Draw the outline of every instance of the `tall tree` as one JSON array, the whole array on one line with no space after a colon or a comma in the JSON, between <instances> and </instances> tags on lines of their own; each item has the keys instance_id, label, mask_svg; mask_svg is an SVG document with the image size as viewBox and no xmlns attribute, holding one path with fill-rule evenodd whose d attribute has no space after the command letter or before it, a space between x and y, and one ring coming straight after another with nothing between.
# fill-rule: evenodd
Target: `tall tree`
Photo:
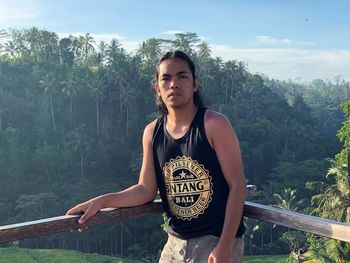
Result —
<instances>
[{"instance_id":1,"label":"tall tree","mask_svg":"<svg viewBox=\"0 0 350 263\"><path fill-rule=\"evenodd\" d=\"M347 165L336 160L330 159L332 166L328 171L326 175L327 182L308 182L307 187L312 189L317 192L312 198L312 202L315 207L313 211L313 214L321 217L335 220L346 223L350 223L350 189L348 169ZM311 254L314 258L321 259L327 262L343 262L350 259L350 244L345 242L341 242L337 240L310 236L309 241L311 249Z\"/></svg>"},{"instance_id":2,"label":"tall tree","mask_svg":"<svg viewBox=\"0 0 350 263\"><path fill-rule=\"evenodd\" d=\"M44 90L44 94L48 96L49 98L51 115L52 123L54 131L56 131L57 130L55 118L55 114L53 102L53 95L55 92L57 87L57 83L56 78L53 73L49 72L51 73L46 74L43 79L39 81L39 83L40 87Z\"/></svg>"},{"instance_id":3,"label":"tall tree","mask_svg":"<svg viewBox=\"0 0 350 263\"><path fill-rule=\"evenodd\" d=\"M89 81L87 85L91 94L92 94L93 98L94 98L96 107L95 106L96 112L96 134L100 136L100 103L103 99L104 95L103 68L101 63L100 65L93 66L88 69L88 74L87 79L89 79Z\"/></svg>"},{"instance_id":4,"label":"tall tree","mask_svg":"<svg viewBox=\"0 0 350 263\"><path fill-rule=\"evenodd\" d=\"M10 57L14 58L19 50L19 49L15 42L11 41L9 41L5 43L4 48L5 52L10 55Z\"/></svg>"},{"instance_id":5,"label":"tall tree","mask_svg":"<svg viewBox=\"0 0 350 263\"><path fill-rule=\"evenodd\" d=\"M349 167L350 161L350 100L345 102L341 105L341 106L345 115L346 120L343 123L343 125L340 130L339 130L337 135L339 139L343 144L343 148L340 153L336 156L337 160L341 163L346 163L348 168Z\"/></svg>"},{"instance_id":6,"label":"tall tree","mask_svg":"<svg viewBox=\"0 0 350 263\"><path fill-rule=\"evenodd\" d=\"M66 65L71 66L73 65L74 57L73 42L71 38L63 38L59 41L60 55L60 56L62 64Z\"/></svg>"},{"instance_id":7,"label":"tall tree","mask_svg":"<svg viewBox=\"0 0 350 263\"><path fill-rule=\"evenodd\" d=\"M329 159L331 166L326 175L326 182L322 181L314 182L309 182L305 185L316 193L312 198L312 202L315 207L313 211L314 214L321 217L335 220L346 223L350 223L350 183L348 163L349 145L350 131L349 127L350 121L350 102L346 102L342 106L347 120L343 123L343 127L339 130L338 135L339 139L344 142L344 146L341 152L336 157L336 159ZM343 262L350 259L350 244L331 239L327 239L314 237L311 236L309 239L314 257L323 259L329 262Z\"/></svg>"},{"instance_id":8,"label":"tall tree","mask_svg":"<svg viewBox=\"0 0 350 263\"><path fill-rule=\"evenodd\" d=\"M29 51L31 55L37 55L38 50L40 47L40 46L42 39L41 32L36 26L24 31L24 38L27 43L28 41L29 47Z\"/></svg>"},{"instance_id":9,"label":"tall tree","mask_svg":"<svg viewBox=\"0 0 350 263\"><path fill-rule=\"evenodd\" d=\"M287 210L292 211L296 211L300 210L301 205L303 204L304 200L297 200L296 191L295 189L288 188L284 188L280 194L276 193L272 196L275 198L276 207Z\"/></svg>"},{"instance_id":10,"label":"tall tree","mask_svg":"<svg viewBox=\"0 0 350 263\"><path fill-rule=\"evenodd\" d=\"M199 40L199 38L197 34L196 33L192 33L186 32L188 33L176 33L175 35L175 39L173 42L174 47L183 51L192 56L196 55L195 54L195 50L194 49L197 44L198 44Z\"/></svg>"},{"instance_id":11,"label":"tall tree","mask_svg":"<svg viewBox=\"0 0 350 263\"><path fill-rule=\"evenodd\" d=\"M161 53L161 48L162 40L160 39L155 38L151 38L143 42L138 50L138 52L144 60L154 60L158 59Z\"/></svg>"},{"instance_id":12,"label":"tall tree","mask_svg":"<svg viewBox=\"0 0 350 263\"><path fill-rule=\"evenodd\" d=\"M90 53L94 51L95 49L93 45L95 42L93 37L88 33L87 33L83 36L79 36L79 40L81 44L82 48L82 52L84 59L87 59Z\"/></svg>"},{"instance_id":13,"label":"tall tree","mask_svg":"<svg viewBox=\"0 0 350 263\"><path fill-rule=\"evenodd\" d=\"M79 127L69 132L66 136L66 143L69 148L70 146L74 153L78 153L79 154L80 172L80 176L81 180L83 180L85 176L85 166L86 155L90 147L89 143L88 142L87 127L84 125L80 125Z\"/></svg>"}]
</instances>

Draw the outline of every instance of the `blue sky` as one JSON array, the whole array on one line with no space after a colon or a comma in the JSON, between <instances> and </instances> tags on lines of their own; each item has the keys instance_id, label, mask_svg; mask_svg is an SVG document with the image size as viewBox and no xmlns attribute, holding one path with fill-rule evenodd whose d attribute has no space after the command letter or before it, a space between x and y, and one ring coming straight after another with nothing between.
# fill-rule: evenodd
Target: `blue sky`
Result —
<instances>
[{"instance_id":1,"label":"blue sky","mask_svg":"<svg viewBox=\"0 0 350 263\"><path fill-rule=\"evenodd\" d=\"M92 33L97 42L101 40L109 41L114 37L119 39L125 49L131 52L135 50L143 40L153 37L173 39L175 32L194 32L210 44L213 56L219 56L226 60L234 59L244 61L248 66L249 71L263 73L271 78L307 81L317 78L332 80L338 75L350 82L350 0L320 0L232 0L223 1L175 0L171 1L151 0L147 1L133 0L102 0L98 1L86 0L0 0L0 29L37 27L58 33L60 37L76 34Z\"/></svg>"}]
</instances>

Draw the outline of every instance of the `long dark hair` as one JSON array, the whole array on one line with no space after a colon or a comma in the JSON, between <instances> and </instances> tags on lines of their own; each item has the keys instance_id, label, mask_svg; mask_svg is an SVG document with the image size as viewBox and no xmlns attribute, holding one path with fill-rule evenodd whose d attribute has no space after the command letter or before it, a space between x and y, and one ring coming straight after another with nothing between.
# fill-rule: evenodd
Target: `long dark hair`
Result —
<instances>
[{"instance_id":1,"label":"long dark hair","mask_svg":"<svg viewBox=\"0 0 350 263\"><path fill-rule=\"evenodd\" d=\"M195 65L194 63L188 55L182 51L178 50L174 50L176 51L170 51L164 54L159 61L156 66L155 79L153 80L153 84L157 83L159 75L159 68L161 63L169 59L173 59L177 58L181 59L186 62L191 72L193 78L194 86L195 84L196 75L195 72ZM167 109L165 104L162 100L160 96L156 96L156 105L158 112L160 115L164 115L168 114L168 109ZM194 104L199 108L204 107L204 105L198 88L197 91L194 92L193 97Z\"/></svg>"}]
</instances>

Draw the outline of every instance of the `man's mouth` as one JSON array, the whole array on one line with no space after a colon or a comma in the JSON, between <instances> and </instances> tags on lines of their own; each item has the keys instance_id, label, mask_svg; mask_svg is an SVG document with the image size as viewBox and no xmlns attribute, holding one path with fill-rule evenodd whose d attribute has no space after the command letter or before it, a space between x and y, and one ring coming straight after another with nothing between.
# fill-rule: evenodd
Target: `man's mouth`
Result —
<instances>
[{"instance_id":1,"label":"man's mouth","mask_svg":"<svg viewBox=\"0 0 350 263\"><path fill-rule=\"evenodd\" d=\"M169 97L177 97L181 95L180 93L172 93L167 96Z\"/></svg>"}]
</instances>

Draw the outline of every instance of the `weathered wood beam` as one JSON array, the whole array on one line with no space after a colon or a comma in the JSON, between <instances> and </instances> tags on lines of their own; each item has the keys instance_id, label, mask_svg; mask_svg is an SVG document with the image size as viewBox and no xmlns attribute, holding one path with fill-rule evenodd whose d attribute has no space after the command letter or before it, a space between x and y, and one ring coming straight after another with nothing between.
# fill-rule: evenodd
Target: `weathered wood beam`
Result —
<instances>
[{"instance_id":1,"label":"weathered wood beam","mask_svg":"<svg viewBox=\"0 0 350 263\"><path fill-rule=\"evenodd\" d=\"M0 243L2 243L62 232L69 231L104 223L126 220L154 214L158 214L163 212L163 207L160 200L156 200L155 202L136 207L113 209L104 209L88 220L85 224L81 225L77 223L78 215L60 216L22 223L4 226L0 226ZM244 216L272 223L310 233L334 239L350 242L350 224L347 224L289 211L269 206L249 202L245 202L244 211ZM248 186L248 192L254 191L255 186Z\"/></svg>"},{"instance_id":2,"label":"weathered wood beam","mask_svg":"<svg viewBox=\"0 0 350 263\"><path fill-rule=\"evenodd\" d=\"M350 224L343 223L335 221L312 216L290 211L285 210L273 207L249 202L245 202L244 212L244 216L268 222L302 231L322 236L347 242L350 242Z\"/></svg>"},{"instance_id":3,"label":"weathered wood beam","mask_svg":"<svg viewBox=\"0 0 350 263\"><path fill-rule=\"evenodd\" d=\"M127 208L112 209L112 208L103 209L84 224L78 224L77 221L80 215L68 215L49 218L10 225L0 227L0 243L8 242L46 235L74 230L81 228L92 226L115 221L121 221L140 217L155 214L163 213L163 204L157 200L153 203L150 203L142 206Z\"/></svg>"},{"instance_id":4,"label":"weathered wood beam","mask_svg":"<svg viewBox=\"0 0 350 263\"><path fill-rule=\"evenodd\" d=\"M160 200L156 200L154 203L150 203L142 206L129 208L123 208L115 209L111 208L103 209L98 213L87 221L85 224L81 225L77 223L78 215L61 216L49 218L4 226L0 226L0 243L2 243L30 238L57 233L69 231L91 226L116 221L121 221L140 217L164 212L162 204ZM256 189L256 185L247 185L248 194L254 192Z\"/></svg>"}]
</instances>

